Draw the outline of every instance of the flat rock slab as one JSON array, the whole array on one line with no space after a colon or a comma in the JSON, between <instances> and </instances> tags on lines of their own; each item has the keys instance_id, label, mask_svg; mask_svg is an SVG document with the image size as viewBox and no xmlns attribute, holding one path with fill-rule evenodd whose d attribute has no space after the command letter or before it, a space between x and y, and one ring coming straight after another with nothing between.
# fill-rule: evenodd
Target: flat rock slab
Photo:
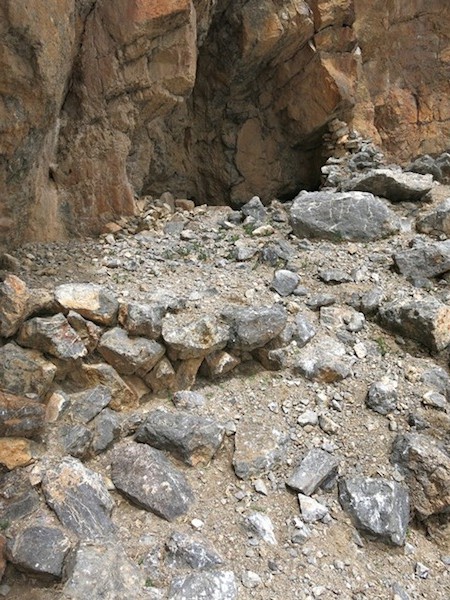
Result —
<instances>
[{"instance_id":1,"label":"flat rock slab","mask_svg":"<svg viewBox=\"0 0 450 600\"><path fill-rule=\"evenodd\" d=\"M116 487L128 498L138 506L152 512L168 521L172 521L188 511L194 500L194 496L190 486L183 474L172 466L162 452L143 444L130 443L116 445L111 453L112 463L111 477Z\"/></svg>"},{"instance_id":2,"label":"flat rock slab","mask_svg":"<svg viewBox=\"0 0 450 600\"><path fill-rule=\"evenodd\" d=\"M320 486L336 476L339 464L339 460L324 450L318 449L313 449L307 452L299 466L294 472L287 483L289 487L305 495L311 495Z\"/></svg>"},{"instance_id":3,"label":"flat rock slab","mask_svg":"<svg viewBox=\"0 0 450 600\"><path fill-rule=\"evenodd\" d=\"M201 358L211 353L222 349L227 345L229 338L229 328L212 316L207 316L191 320L186 322L184 315L167 315L163 321L162 332L163 339L169 349L169 356L181 360Z\"/></svg>"},{"instance_id":4,"label":"flat rock slab","mask_svg":"<svg viewBox=\"0 0 450 600\"><path fill-rule=\"evenodd\" d=\"M96 541L94 542L81 542L71 557L66 568L67 574L67 581L62 591L62 598L73 600L83 600L92 599L113 600L139 598L143 585L143 579L136 565L130 561L121 545L114 541Z\"/></svg>"},{"instance_id":5,"label":"flat rock slab","mask_svg":"<svg viewBox=\"0 0 450 600\"><path fill-rule=\"evenodd\" d=\"M114 532L114 526L109 516L112 510L114 503L100 475L87 468L76 458L67 457L46 470L42 483L42 488L47 504L54 510L62 524L70 530L81 539L95 539L107 536Z\"/></svg>"},{"instance_id":6,"label":"flat rock slab","mask_svg":"<svg viewBox=\"0 0 450 600\"><path fill-rule=\"evenodd\" d=\"M70 403L69 412L74 421L85 424L92 420L111 402L111 391L105 386L98 386L76 393L66 395Z\"/></svg>"},{"instance_id":7,"label":"flat rock slab","mask_svg":"<svg viewBox=\"0 0 450 600\"><path fill-rule=\"evenodd\" d=\"M83 317L101 325L112 326L116 324L119 304L114 294L105 288L94 284L74 283L76 284L66 284L59 286L55 289L55 297L60 306L68 311L72 310L82 315Z\"/></svg>"},{"instance_id":8,"label":"flat rock slab","mask_svg":"<svg viewBox=\"0 0 450 600\"><path fill-rule=\"evenodd\" d=\"M280 430L263 421L260 422L255 419L251 420L246 420L239 423L235 437L235 448L233 458L233 464L234 470L237 476L243 480L258 476L271 470L282 462L287 441L287 436Z\"/></svg>"},{"instance_id":9,"label":"flat rock slab","mask_svg":"<svg viewBox=\"0 0 450 600\"><path fill-rule=\"evenodd\" d=\"M299 237L326 239L334 241L370 241L386 237L399 231L399 219L391 209L380 199L369 193L354 191L341 193L322 191L320 192L303 192L294 199L290 214L290 223L295 234Z\"/></svg>"},{"instance_id":10,"label":"flat rock slab","mask_svg":"<svg viewBox=\"0 0 450 600\"><path fill-rule=\"evenodd\" d=\"M157 342L143 337L130 337L125 330L117 327L106 332L102 337L98 346L98 351L107 362L119 373L123 375L131 375L136 373L143 377L155 366L165 353L165 348Z\"/></svg>"},{"instance_id":11,"label":"flat rock slab","mask_svg":"<svg viewBox=\"0 0 450 600\"><path fill-rule=\"evenodd\" d=\"M49 389L56 375L57 368L53 363L49 361L38 351L29 349L25 349L12 342L0 348L0 387L4 390L19 395L34 394L42 400Z\"/></svg>"},{"instance_id":12,"label":"flat rock slab","mask_svg":"<svg viewBox=\"0 0 450 600\"><path fill-rule=\"evenodd\" d=\"M432 296L420 300L399 298L380 306L379 310L380 322L387 329L398 333L404 337L412 339L435 351L441 351L450 344L450 307Z\"/></svg>"},{"instance_id":13,"label":"flat rock slab","mask_svg":"<svg viewBox=\"0 0 450 600\"><path fill-rule=\"evenodd\" d=\"M412 506L423 520L433 515L448 513L450 509L450 457L438 444L434 439L424 434L413 433L399 434L394 441L391 460L398 465L405 473L407 477L407 483L410 489Z\"/></svg>"},{"instance_id":14,"label":"flat rock slab","mask_svg":"<svg viewBox=\"0 0 450 600\"><path fill-rule=\"evenodd\" d=\"M180 577L174 578L171 583L168 596L169 600L198 600L202 599L215 600L235 600L238 596L238 592L236 583L234 573L230 571L215 571L213 572L206 572L194 573Z\"/></svg>"},{"instance_id":15,"label":"flat rock slab","mask_svg":"<svg viewBox=\"0 0 450 600\"><path fill-rule=\"evenodd\" d=\"M8 542L7 551L8 558L18 569L32 574L60 579L62 575L64 560L68 553L71 546L70 540L61 528L35 524L37 525L26 526Z\"/></svg>"},{"instance_id":16,"label":"flat rock slab","mask_svg":"<svg viewBox=\"0 0 450 600\"><path fill-rule=\"evenodd\" d=\"M345 182L342 187L347 190L355 190L363 192L368 192L388 199L392 202L412 202L421 200L425 194L429 192L433 185L433 177L430 175L423 175L411 172L403 172L399 170L381 168L379 169L374 169L360 176L355 177Z\"/></svg>"},{"instance_id":17,"label":"flat rock slab","mask_svg":"<svg viewBox=\"0 0 450 600\"><path fill-rule=\"evenodd\" d=\"M167 311L167 307L161 303L144 304L136 303L128 303L120 305L119 316L119 322L130 335L141 336L151 339L155 339L159 338L162 332L162 321Z\"/></svg>"},{"instance_id":18,"label":"flat rock slab","mask_svg":"<svg viewBox=\"0 0 450 600\"><path fill-rule=\"evenodd\" d=\"M27 316L30 294L25 282L12 274L8 273L0 284L0 337L10 337L15 334Z\"/></svg>"},{"instance_id":19,"label":"flat rock slab","mask_svg":"<svg viewBox=\"0 0 450 600\"><path fill-rule=\"evenodd\" d=\"M187 568L201 570L214 568L219 565L223 564L223 560L217 552L206 542L192 537L180 532L174 532L170 537L166 544L167 552L167 563L170 568Z\"/></svg>"},{"instance_id":20,"label":"flat rock slab","mask_svg":"<svg viewBox=\"0 0 450 600\"><path fill-rule=\"evenodd\" d=\"M64 360L73 360L87 356L87 350L78 334L70 325L66 318L62 314L58 314L51 317L36 317L25 322L20 329L17 340L20 345L36 349L55 357Z\"/></svg>"},{"instance_id":21,"label":"flat rock slab","mask_svg":"<svg viewBox=\"0 0 450 600\"><path fill-rule=\"evenodd\" d=\"M379 478L347 477L339 480L339 500L344 510L348 513L357 528L370 534L385 542L400 545L404 544L410 517L409 495L406 487L396 482Z\"/></svg>"},{"instance_id":22,"label":"flat rock slab","mask_svg":"<svg viewBox=\"0 0 450 600\"><path fill-rule=\"evenodd\" d=\"M249 308L231 308L224 311L224 317L231 326L230 347L234 348L241 351L251 351L263 347L269 342L281 334L287 322L287 317L285 309L278 305Z\"/></svg>"},{"instance_id":23,"label":"flat rock slab","mask_svg":"<svg viewBox=\"0 0 450 600\"><path fill-rule=\"evenodd\" d=\"M44 405L34 400L32 400L0 391L0 436L25 437L32 437L43 429L45 416L45 409Z\"/></svg>"},{"instance_id":24,"label":"flat rock slab","mask_svg":"<svg viewBox=\"0 0 450 600\"><path fill-rule=\"evenodd\" d=\"M185 412L171 413L160 409L151 413L137 431L136 437L137 441L146 443L161 450L166 450L190 466L205 465L209 463L223 442L224 434L224 427L211 419L197 416Z\"/></svg>"}]
</instances>

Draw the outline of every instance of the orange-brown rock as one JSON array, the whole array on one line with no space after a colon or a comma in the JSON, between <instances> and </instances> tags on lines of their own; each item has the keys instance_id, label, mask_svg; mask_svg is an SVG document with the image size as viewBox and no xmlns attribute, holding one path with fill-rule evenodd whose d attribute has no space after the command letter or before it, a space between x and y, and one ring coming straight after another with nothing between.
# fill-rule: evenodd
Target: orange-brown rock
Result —
<instances>
[{"instance_id":1,"label":"orange-brown rock","mask_svg":"<svg viewBox=\"0 0 450 600\"><path fill-rule=\"evenodd\" d=\"M28 465L32 462L36 455L33 451L33 443L29 439L17 438L0 438L0 465L4 465L7 469L11 470L19 467L23 467Z\"/></svg>"},{"instance_id":2,"label":"orange-brown rock","mask_svg":"<svg viewBox=\"0 0 450 600\"><path fill-rule=\"evenodd\" d=\"M0 436L14 437L16 436L27 437L31 437L40 431L44 426L45 409L42 404L36 401L32 400L4 392L0 390Z\"/></svg>"}]
</instances>

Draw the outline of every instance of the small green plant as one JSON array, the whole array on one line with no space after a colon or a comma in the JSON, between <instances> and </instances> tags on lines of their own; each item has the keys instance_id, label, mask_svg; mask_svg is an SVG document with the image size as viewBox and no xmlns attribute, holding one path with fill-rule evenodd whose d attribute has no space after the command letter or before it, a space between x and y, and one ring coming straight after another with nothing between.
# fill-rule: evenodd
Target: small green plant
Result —
<instances>
[{"instance_id":1,"label":"small green plant","mask_svg":"<svg viewBox=\"0 0 450 600\"><path fill-rule=\"evenodd\" d=\"M145 587L149 588L150 587L154 587L154 583L152 579L151 578L147 578L145 581Z\"/></svg>"},{"instance_id":2,"label":"small green plant","mask_svg":"<svg viewBox=\"0 0 450 600\"><path fill-rule=\"evenodd\" d=\"M8 520L0 520L0 530L3 531L4 531L9 527L10 523Z\"/></svg>"},{"instance_id":3,"label":"small green plant","mask_svg":"<svg viewBox=\"0 0 450 600\"><path fill-rule=\"evenodd\" d=\"M377 343L379 351L382 356L384 356L389 352L389 348L387 343L386 341L383 337L379 337L375 339L376 344Z\"/></svg>"},{"instance_id":4,"label":"small green plant","mask_svg":"<svg viewBox=\"0 0 450 600\"><path fill-rule=\"evenodd\" d=\"M248 235L252 235L252 234L254 230L255 229L253 224L248 223L243 225L244 232Z\"/></svg>"}]
</instances>

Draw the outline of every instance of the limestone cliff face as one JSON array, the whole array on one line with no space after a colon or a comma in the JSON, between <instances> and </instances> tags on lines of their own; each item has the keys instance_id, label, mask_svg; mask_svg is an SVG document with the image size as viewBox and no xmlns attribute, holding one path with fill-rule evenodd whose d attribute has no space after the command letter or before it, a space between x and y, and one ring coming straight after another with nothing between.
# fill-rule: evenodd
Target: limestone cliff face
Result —
<instances>
[{"instance_id":1,"label":"limestone cliff face","mask_svg":"<svg viewBox=\"0 0 450 600\"><path fill-rule=\"evenodd\" d=\"M301 188L314 188L318 182L323 132L332 118L340 117L376 139L393 158L402 161L420 153L443 151L450 143L450 7L447 0L373 0L103 0L3 0L0 7L0 247L29 239L52 239L75 233L97 233L111 217L133 213L135 196L169 191L207 203L242 203L256 193L264 199L289 197Z\"/></svg>"}]
</instances>

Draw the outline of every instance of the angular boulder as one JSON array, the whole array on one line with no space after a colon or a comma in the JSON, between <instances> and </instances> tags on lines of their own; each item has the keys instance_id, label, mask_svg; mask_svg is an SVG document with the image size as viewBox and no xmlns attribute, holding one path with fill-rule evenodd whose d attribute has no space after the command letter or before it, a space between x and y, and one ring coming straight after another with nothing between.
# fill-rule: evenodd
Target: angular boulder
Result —
<instances>
[{"instance_id":1,"label":"angular boulder","mask_svg":"<svg viewBox=\"0 0 450 600\"><path fill-rule=\"evenodd\" d=\"M277 304L270 307L267 306L251 308L235 308L227 309L224 313L224 318L230 323L231 329L230 340L229 344L231 348L242 351L251 351L264 346L279 335L283 330L287 322L287 315L285 309Z\"/></svg>"},{"instance_id":2,"label":"angular boulder","mask_svg":"<svg viewBox=\"0 0 450 600\"><path fill-rule=\"evenodd\" d=\"M8 273L0 284L0 337L10 337L15 334L27 316L30 296L29 290L24 282L13 274Z\"/></svg>"},{"instance_id":3,"label":"angular boulder","mask_svg":"<svg viewBox=\"0 0 450 600\"><path fill-rule=\"evenodd\" d=\"M162 332L163 339L169 349L169 355L179 360L184 360L202 358L211 353L224 348L229 340L229 328L212 316L206 316L186 322L184 315L167 315L163 321Z\"/></svg>"},{"instance_id":4,"label":"angular boulder","mask_svg":"<svg viewBox=\"0 0 450 600\"><path fill-rule=\"evenodd\" d=\"M375 169L347 181L342 186L345 191L355 191L368 192L381 197L386 198L392 202L412 202L421 200L431 189L433 185L433 178L430 174L424 175L416 173L384 168Z\"/></svg>"},{"instance_id":5,"label":"angular boulder","mask_svg":"<svg viewBox=\"0 0 450 600\"><path fill-rule=\"evenodd\" d=\"M37 401L0 391L0 436L17 437L32 437L43 429L45 422L45 406Z\"/></svg>"},{"instance_id":6,"label":"angular boulder","mask_svg":"<svg viewBox=\"0 0 450 600\"><path fill-rule=\"evenodd\" d=\"M104 363L96 364L83 364L77 369L69 373L69 378L78 385L86 388L95 387L99 385L107 387L111 394L112 398L108 406L114 410L121 410L137 406L138 401L137 394L125 382L111 365Z\"/></svg>"},{"instance_id":7,"label":"angular boulder","mask_svg":"<svg viewBox=\"0 0 450 600\"><path fill-rule=\"evenodd\" d=\"M208 544L202 540L198 540L180 532L173 532L166 544L167 552L167 563L170 568L188 568L200 570L213 568L219 565L223 564L223 560L217 552Z\"/></svg>"},{"instance_id":8,"label":"angular boulder","mask_svg":"<svg viewBox=\"0 0 450 600\"><path fill-rule=\"evenodd\" d=\"M294 200L290 212L290 223L295 235L299 237L326 239L334 241L372 241L386 237L399 231L399 219L391 209L380 199L369 193L354 191L341 193L324 191L318 192L302 192Z\"/></svg>"},{"instance_id":9,"label":"angular boulder","mask_svg":"<svg viewBox=\"0 0 450 600\"><path fill-rule=\"evenodd\" d=\"M129 375L136 374L144 376L155 366L165 353L165 348L156 341L141 337L130 337L125 330L117 327L106 332L102 337L98 346L98 351L107 362L122 375Z\"/></svg>"},{"instance_id":10,"label":"angular boulder","mask_svg":"<svg viewBox=\"0 0 450 600\"><path fill-rule=\"evenodd\" d=\"M413 248L394 253L393 258L398 271L407 278L414 282L436 277L444 274L450 271L450 240L432 243L419 243Z\"/></svg>"},{"instance_id":11,"label":"angular boulder","mask_svg":"<svg viewBox=\"0 0 450 600\"><path fill-rule=\"evenodd\" d=\"M42 400L49 389L57 373L57 367L43 356L39 351L30 349L25 349L12 342L11 342L0 348L0 388L18 395L34 394Z\"/></svg>"},{"instance_id":12,"label":"angular boulder","mask_svg":"<svg viewBox=\"0 0 450 600\"><path fill-rule=\"evenodd\" d=\"M112 326L116 324L119 304L114 294L105 288L95 284L72 283L58 286L55 290L55 296L56 300L62 308L68 311L72 310L78 313L87 319L92 321L100 325Z\"/></svg>"},{"instance_id":13,"label":"angular boulder","mask_svg":"<svg viewBox=\"0 0 450 600\"><path fill-rule=\"evenodd\" d=\"M450 197L445 200L420 218L418 220L416 224L416 228L419 232L427 234L439 235L444 234L448 236L450 235Z\"/></svg>"},{"instance_id":14,"label":"angular boulder","mask_svg":"<svg viewBox=\"0 0 450 600\"><path fill-rule=\"evenodd\" d=\"M287 482L288 486L296 491L308 496L314 493L318 487L332 479L337 475L339 463L338 459L327 452L318 448L315 448L308 451L301 462Z\"/></svg>"},{"instance_id":15,"label":"angular boulder","mask_svg":"<svg viewBox=\"0 0 450 600\"><path fill-rule=\"evenodd\" d=\"M70 325L65 317L61 314L57 314L52 317L36 317L25 322L22 326L17 337L17 341L20 345L36 349L55 357L64 360L75 360L87 355L87 350L78 334Z\"/></svg>"},{"instance_id":16,"label":"angular boulder","mask_svg":"<svg viewBox=\"0 0 450 600\"><path fill-rule=\"evenodd\" d=\"M160 337L162 330L162 322L168 308L163 304L155 302L151 304L131 303L121 305L119 312L119 322L130 335L141 336L151 339L156 339Z\"/></svg>"}]
</instances>

